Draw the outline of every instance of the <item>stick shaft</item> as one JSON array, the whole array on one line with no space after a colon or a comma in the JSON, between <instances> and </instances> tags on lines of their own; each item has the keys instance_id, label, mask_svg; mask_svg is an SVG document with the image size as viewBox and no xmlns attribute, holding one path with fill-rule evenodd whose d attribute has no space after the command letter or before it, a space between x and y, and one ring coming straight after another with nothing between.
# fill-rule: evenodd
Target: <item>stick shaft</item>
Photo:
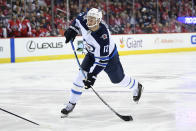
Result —
<instances>
[{"instance_id":1,"label":"stick shaft","mask_svg":"<svg viewBox=\"0 0 196 131\"><path fill-rule=\"evenodd\" d=\"M0 110L1 110L7 113L15 116L19 118L34 124L36 125L40 125L37 123L32 121L18 115L8 111L4 109L0 108Z\"/></svg>"},{"instance_id":2,"label":"stick shaft","mask_svg":"<svg viewBox=\"0 0 196 131\"><path fill-rule=\"evenodd\" d=\"M92 86L91 88L93 91L102 102L113 112L118 116L122 116L116 112L108 103L107 105L107 101L106 103L104 99L103 101L103 99L93 88ZM75 57L77 61L79 67L82 72L83 75L86 79L86 76L82 68L81 67L80 63L75 50L72 40L71 42L70 40L72 48L74 52Z\"/></svg>"}]
</instances>

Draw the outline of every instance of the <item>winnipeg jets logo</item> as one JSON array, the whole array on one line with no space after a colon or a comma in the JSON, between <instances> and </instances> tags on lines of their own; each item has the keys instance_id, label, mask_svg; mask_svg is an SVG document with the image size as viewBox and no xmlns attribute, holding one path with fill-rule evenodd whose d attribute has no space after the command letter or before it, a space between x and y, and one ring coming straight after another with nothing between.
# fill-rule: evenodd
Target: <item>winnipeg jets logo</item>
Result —
<instances>
[{"instance_id":1,"label":"winnipeg jets logo","mask_svg":"<svg viewBox=\"0 0 196 131\"><path fill-rule=\"evenodd\" d=\"M107 34L104 34L100 37L105 40L106 38L107 40Z\"/></svg>"},{"instance_id":2,"label":"winnipeg jets logo","mask_svg":"<svg viewBox=\"0 0 196 131\"><path fill-rule=\"evenodd\" d=\"M95 47L89 44L85 43L84 45L85 45L86 50L90 52L94 52L95 51Z\"/></svg>"}]
</instances>

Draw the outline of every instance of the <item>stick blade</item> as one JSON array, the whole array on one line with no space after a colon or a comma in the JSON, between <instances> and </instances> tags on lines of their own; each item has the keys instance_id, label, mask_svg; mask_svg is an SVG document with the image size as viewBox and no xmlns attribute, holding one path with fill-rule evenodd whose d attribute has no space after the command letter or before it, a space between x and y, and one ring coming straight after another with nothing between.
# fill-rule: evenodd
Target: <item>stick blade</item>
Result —
<instances>
[{"instance_id":1,"label":"stick blade","mask_svg":"<svg viewBox=\"0 0 196 131\"><path fill-rule=\"evenodd\" d=\"M124 116L117 114L119 117L125 121L133 121L133 120L132 116Z\"/></svg>"},{"instance_id":2,"label":"stick blade","mask_svg":"<svg viewBox=\"0 0 196 131\"><path fill-rule=\"evenodd\" d=\"M69 116L67 115L61 115L61 118L67 118Z\"/></svg>"}]
</instances>

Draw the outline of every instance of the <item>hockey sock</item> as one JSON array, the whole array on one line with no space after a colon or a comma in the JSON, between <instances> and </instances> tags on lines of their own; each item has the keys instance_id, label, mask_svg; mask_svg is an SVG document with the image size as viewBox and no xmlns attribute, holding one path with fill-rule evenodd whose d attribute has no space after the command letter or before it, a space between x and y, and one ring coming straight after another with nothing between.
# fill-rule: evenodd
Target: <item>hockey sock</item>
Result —
<instances>
[{"instance_id":1,"label":"hockey sock","mask_svg":"<svg viewBox=\"0 0 196 131\"><path fill-rule=\"evenodd\" d=\"M137 96L138 85L138 81L133 78L129 77L125 75L125 76L121 82L119 83L118 84L123 87L127 87L133 90L133 96Z\"/></svg>"},{"instance_id":2,"label":"hockey sock","mask_svg":"<svg viewBox=\"0 0 196 131\"><path fill-rule=\"evenodd\" d=\"M74 104L77 103L78 100L81 95L76 94L72 92L71 91L69 102Z\"/></svg>"},{"instance_id":3,"label":"hockey sock","mask_svg":"<svg viewBox=\"0 0 196 131\"><path fill-rule=\"evenodd\" d=\"M75 80L73 84L73 87L72 87L69 101L72 103L76 103L81 95L83 90L84 84L83 82L84 78L84 77L81 71L79 71L78 75Z\"/></svg>"}]
</instances>

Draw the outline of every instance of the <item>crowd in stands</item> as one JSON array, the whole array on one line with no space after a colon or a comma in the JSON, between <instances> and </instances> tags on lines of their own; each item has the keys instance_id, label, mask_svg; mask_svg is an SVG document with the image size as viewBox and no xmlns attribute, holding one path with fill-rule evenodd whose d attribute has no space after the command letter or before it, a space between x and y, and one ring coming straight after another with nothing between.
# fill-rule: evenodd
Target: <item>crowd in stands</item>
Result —
<instances>
[{"instance_id":1,"label":"crowd in stands","mask_svg":"<svg viewBox=\"0 0 196 131\"><path fill-rule=\"evenodd\" d=\"M102 9L104 17L103 19L108 25L112 34L128 34L153 33L167 33L190 32L196 32L196 26L192 25L184 24L177 21L178 16L196 16L196 3L191 0L125 0L69 0L69 12L67 12L67 0L54 0L54 8L52 8L51 0L0 0L0 37L32 37L55 36L63 36L64 31L71 22L79 13L83 11L87 11L89 8L94 7ZM67 16L70 16L68 21Z\"/></svg>"}]
</instances>

